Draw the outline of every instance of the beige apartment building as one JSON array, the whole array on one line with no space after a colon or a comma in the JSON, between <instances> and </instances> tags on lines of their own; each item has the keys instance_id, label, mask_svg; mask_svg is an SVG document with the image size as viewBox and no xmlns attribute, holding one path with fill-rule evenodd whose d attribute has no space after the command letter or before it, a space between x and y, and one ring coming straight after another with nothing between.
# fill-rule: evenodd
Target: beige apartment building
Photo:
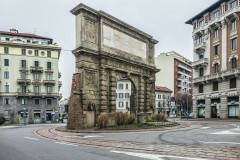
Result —
<instances>
[{"instance_id":1,"label":"beige apartment building","mask_svg":"<svg viewBox=\"0 0 240 160\"><path fill-rule=\"evenodd\" d=\"M58 66L58 62L61 49L55 44L53 44L53 39L32 34L24 33L19 33L16 29L11 29L10 32L6 31L0 31L0 68L1 66L0 75L0 114L4 116L9 123L16 123L20 120L24 120L24 122L35 123L39 123L48 121L52 121L52 117L58 109L58 101L60 96L59 91L61 84L59 80L60 76Z\"/></svg>"},{"instance_id":2,"label":"beige apartment building","mask_svg":"<svg viewBox=\"0 0 240 160\"><path fill-rule=\"evenodd\" d=\"M191 61L179 54L173 51L172 52L162 53L155 58L155 63L156 67L161 70L156 75L156 80L155 85L158 86L162 86L167 88L173 91L171 96L173 96L173 97L179 92L185 93L192 94L192 66Z\"/></svg>"},{"instance_id":3,"label":"beige apartment building","mask_svg":"<svg viewBox=\"0 0 240 160\"><path fill-rule=\"evenodd\" d=\"M240 0L218 0L217 2L211 5L206 9L202 11L186 22L187 24L191 24L193 27L194 55L194 60L193 65L194 69L193 92L193 111L196 118L236 118L240 117L239 108L240 82L239 74L240 76L240 61L239 57L240 49L240 42L239 38L240 32L240 24L239 20L240 10Z\"/></svg>"}]
</instances>

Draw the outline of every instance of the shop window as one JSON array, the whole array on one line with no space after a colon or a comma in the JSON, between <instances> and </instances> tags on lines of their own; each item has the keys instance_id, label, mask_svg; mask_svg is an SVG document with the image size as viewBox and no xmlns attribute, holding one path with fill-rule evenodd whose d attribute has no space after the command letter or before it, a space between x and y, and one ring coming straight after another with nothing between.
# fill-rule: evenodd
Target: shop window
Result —
<instances>
[{"instance_id":1,"label":"shop window","mask_svg":"<svg viewBox=\"0 0 240 160\"><path fill-rule=\"evenodd\" d=\"M47 99L47 105L51 105L52 103L52 99Z\"/></svg>"},{"instance_id":2,"label":"shop window","mask_svg":"<svg viewBox=\"0 0 240 160\"><path fill-rule=\"evenodd\" d=\"M39 99L35 99L34 101L35 105L39 105Z\"/></svg>"},{"instance_id":3,"label":"shop window","mask_svg":"<svg viewBox=\"0 0 240 160\"><path fill-rule=\"evenodd\" d=\"M237 59L236 58L232 58L231 63L231 65L232 69L238 68L237 67Z\"/></svg>"}]
</instances>

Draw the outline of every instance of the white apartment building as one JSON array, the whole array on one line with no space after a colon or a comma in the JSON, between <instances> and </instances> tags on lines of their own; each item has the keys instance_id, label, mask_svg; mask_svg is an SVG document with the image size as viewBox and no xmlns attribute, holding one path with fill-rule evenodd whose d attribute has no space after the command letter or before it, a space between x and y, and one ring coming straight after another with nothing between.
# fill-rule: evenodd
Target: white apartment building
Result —
<instances>
[{"instance_id":1,"label":"white apartment building","mask_svg":"<svg viewBox=\"0 0 240 160\"><path fill-rule=\"evenodd\" d=\"M118 112L122 112L124 113L129 112L129 114L131 110L130 105L131 102L130 101L132 88L131 83L131 81L127 79L121 79L121 80L117 82L116 97L116 111Z\"/></svg>"}]
</instances>

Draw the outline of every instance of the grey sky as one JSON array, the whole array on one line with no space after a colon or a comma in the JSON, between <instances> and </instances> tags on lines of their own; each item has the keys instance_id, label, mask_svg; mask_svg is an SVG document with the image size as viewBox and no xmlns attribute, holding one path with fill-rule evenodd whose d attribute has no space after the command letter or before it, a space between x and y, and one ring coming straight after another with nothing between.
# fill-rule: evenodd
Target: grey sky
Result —
<instances>
[{"instance_id":1,"label":"grey sky","mask_svg":"<svg viewBox=\"0 0 240 160\"><path fill-rule=\"evenodd\" d=\"M187 20L216 1L216 0L147 0L1 0L0 3L1 8L0 13L0 30L8 30L11 28L15 28L24 33L32 33L53 38L62 48L59 66L62 77L63 85L61 91L64 97L68 97L70 92L72 75L74 71L74 58L70 51L75 47L75 18L69 11L81 2L97 10L102 10L149 34L159 41L155 51L156 55L162 52L175 50L184 56L192 60L192 30L191 26L184 23Z\"/></svg>"}]
</instances>

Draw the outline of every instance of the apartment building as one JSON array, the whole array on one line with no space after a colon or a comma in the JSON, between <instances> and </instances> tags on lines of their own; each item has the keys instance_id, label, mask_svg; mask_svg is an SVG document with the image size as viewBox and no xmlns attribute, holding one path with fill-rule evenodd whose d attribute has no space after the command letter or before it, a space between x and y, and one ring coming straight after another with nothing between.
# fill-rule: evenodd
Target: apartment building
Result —
<instances>
[{"instance_id":1,"label":"apartment building","mask_svg":"<svg viewBox=\"0 0 240 160\"><path fill-rule=\"evenodd\" d=\"M121 79L121 80L117 82L116 97L116 111L118 112L122 112L124 113L129 112L129 114L131 110L130 109L130 100L132 88L131 83L131 81L127 79Z\"/></svg>"},{"instance_id":2,"label":"apartment building","mask_svg":"<svg viewBox=\"0 0 240 160\"><path fill-rule=\"evenodd\" d=\"M167 116L167 117L176 115L177 111L175 105L172 105L171 98L172 91L169 89L165 87L157 86L155 86L155 91L156 101L155 105L156 105L155 109L155 113L159 114L163 114Z\"/></svg>"},{"instance_id":3,"label":"apartment building","mask_svg":"<svg viewBox=\"0 0 240 160\"><path fill-rule=\"evenodd\" d=\"M173 51L172 52L162 53L155 58L155 63L156 67L161 70L156 75L156 80L155 85L158 86L163 86L170 89L172 91L173 91L171 96L175 96L178 92L189 94L192 94L192 66L191 61L187 59L181 55Z\"/></svg>"},{"instance_id":4,"label":"apartment building","mask_svg":"<svg viewBox=\"0 0 240 160\"><path fill-rule=\"evenodd\" d=\"M240 29L239 17L240 9L240 0L218 0L217 2L211 5L206 9L202 11L185 23L193 26L194 56L194 60L193 65L194 69L193 92L193 110L195 117L204 118L235 118L240 117L239 108L240 82L239 74L240 76L240 61L239 57L240 49L240 39L239 41Z\"/></svg>"},{"instance_id":5,"label":"apartment building","mask_svg":"<svg viewBox=\"0 0 240 160\"><path fill-rule=\"evenodd\" d=\"M61 86L61 82L59 80L60 76L58 68L58 62L61 49L55 44L53 44L53 39L40 36L34 34L20 33L16 29L11 29L10 32L4 31L0 31L0 64L1 68L0 73L0 113L7 119L9 123L16 123L20 120L24 120L24 122L37 123L51 121L53 113L58 109L59 90Z\"/></svg>"}]
</instances>

